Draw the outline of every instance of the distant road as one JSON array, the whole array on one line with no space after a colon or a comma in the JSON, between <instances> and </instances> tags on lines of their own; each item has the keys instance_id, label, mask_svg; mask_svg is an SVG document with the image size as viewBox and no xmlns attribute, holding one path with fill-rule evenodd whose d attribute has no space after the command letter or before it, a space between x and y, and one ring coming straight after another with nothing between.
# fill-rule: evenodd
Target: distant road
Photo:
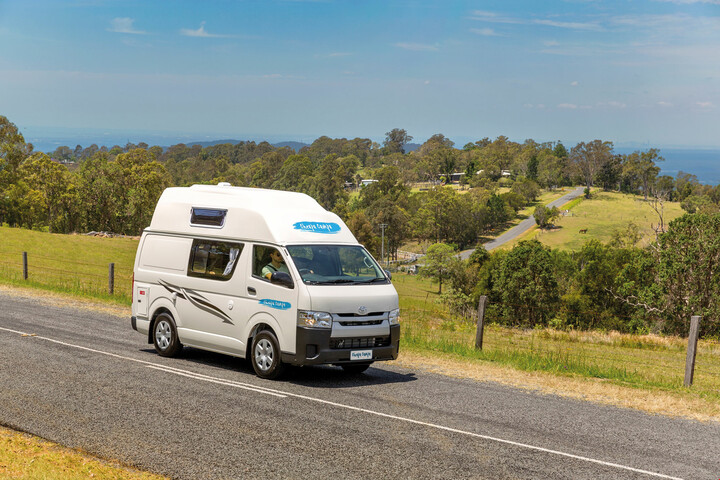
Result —
<instances>
[{"instance_id":1,"label":"distant road","mask_svg":"<svg viewBox=\"0 0 720 480\"><path fill-rule=\"evenodd\" d=\"M536 224L534 217L532 215L517 225L493 240L484 244L485 249L490 251L516 238L526 232ZM585 187L577 187L576 189L565 195L549 203L547 207L559 207L572 200L582 195ZM474 248L460 252L460 259L468 259L474 250Z\"/></svg>"}]
</instances>

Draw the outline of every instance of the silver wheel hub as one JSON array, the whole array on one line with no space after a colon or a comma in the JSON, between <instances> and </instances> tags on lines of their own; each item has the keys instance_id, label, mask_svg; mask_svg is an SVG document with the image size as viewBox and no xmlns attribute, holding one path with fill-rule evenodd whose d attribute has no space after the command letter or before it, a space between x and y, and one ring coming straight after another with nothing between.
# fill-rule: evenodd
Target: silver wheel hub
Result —
<instances>
[{"instance_id":1,"label":"silver wheel hub","mask_svg":"<svg viewBox=\"0 0 720 480\"><path fill-rule=\"evenodd\" d=\"M161 320L158 324L155 329L155 336L156 342L159 348L163 350L167 349L169 347L172 340L172 331L169 322Z\"/></svg>"},{"instance_id":2,"label":"silver wheel hub","mask_svg":"<svg viewBox=\"0 0 720 480\"><path fill-rule=\"evenodd\" d=\"M264 338L259 340L255 346L254 353L254 357L256 364L261 371L265 372L269 370L272 366L274 358L274 351L272 343Z\"/></svg>"}]
</instances>

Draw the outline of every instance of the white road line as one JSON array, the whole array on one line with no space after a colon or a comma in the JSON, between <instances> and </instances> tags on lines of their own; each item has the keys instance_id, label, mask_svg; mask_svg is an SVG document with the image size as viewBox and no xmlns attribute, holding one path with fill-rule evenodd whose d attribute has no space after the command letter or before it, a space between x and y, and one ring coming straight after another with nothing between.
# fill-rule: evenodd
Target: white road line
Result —
<instances>
[{"instance_id":1,"label":"white road line","mask_svg":"<svg viewBox=\"0 0 720 480\"><path fill-rule=\"evenodd\" d=\"M287 395L272 392L257 388L252 388L239 382L221 379L182 370L167 368L165 366L147 365L147 367L153 369L182 376L212 383L245 389L281 398L286 398Z\"/></svg>"},{"instance_id":2,"label":"white road line","mask_svg":"<svg viewBox=\"0 0 720 480\"><path fill-rule=\"evenodd\" d=\"M40 339L65 346L103 355L119 359L141 364L153 369L160 370L196 379L230 386L240 388L281 398L286 398L285 394L250 384L208 376L188 371L165 366L133 358L102 351L78 345L68 343L46 337L31 334L1 327L0 330L19 334L28 338Z\"/></svg>"},{"instance_id":3,"label":"white road line","mask_svg":"<svg viewBox=\"0 0 720 480\"><path fill-rule=\"evenodd\" d=\"M30 337L28 333L1 327L1 330L25 336L31 339L40 339L65 346L133 362L145 365L150 368L180 375L199 380L236 387L283 398L291 397L382 417L472 437L559 456L642 474L657 478L673 480L684 480L681 478L636 468L624 465L572 454L564 452L462 430L437 424L430 423L335 402L322 399L249 384L212 377L172 367L168 367L141 360L68 343L41 336L34 336Z\"/></svg>"}]
</instances>

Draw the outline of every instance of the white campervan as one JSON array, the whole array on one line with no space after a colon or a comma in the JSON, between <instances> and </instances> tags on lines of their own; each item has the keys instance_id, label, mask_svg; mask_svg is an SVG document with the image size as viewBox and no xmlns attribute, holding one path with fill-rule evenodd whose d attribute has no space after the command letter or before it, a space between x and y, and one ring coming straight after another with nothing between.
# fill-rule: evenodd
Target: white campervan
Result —
<instances>
[{"instance_id":1,"label":"white campervan","mask_svg":"<svg viewBox=\"0 0 720 480\"><path fill-rule=\"evenodd\" d=\"M144 231L139 244L134 267L131 327L146 336L161 356L175 356L184 345L250 359L256 373L263 378L277 378L285 365L336 364L351 372L363 372L373 361L397 359L400 333L398 296L389 276L357 240L338 216L325 210L311 197L300 193L241 187L219 184L166 189L158 201L150 226Z\"/></svg>"}]
</instances>

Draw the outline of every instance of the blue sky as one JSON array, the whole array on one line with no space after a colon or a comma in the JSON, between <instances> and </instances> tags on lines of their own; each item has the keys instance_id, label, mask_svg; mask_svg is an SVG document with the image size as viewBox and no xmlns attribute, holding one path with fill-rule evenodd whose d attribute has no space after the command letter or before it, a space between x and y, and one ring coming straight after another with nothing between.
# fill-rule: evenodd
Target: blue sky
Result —
<instances>
[{"instance_id":1,"label":"blue sky","mask_svg":"<svg viewBox=\"0 0 720 480\"><path fill-rule=\"evenodd\" d=\"M304 0L222 1L0 0L0 113L18 125L28 138L53 132L132 132L131 142L147 141L151 133L185 136L194 140L261 137L310 141L320 135L335 137L368 137L380 142L391 128L403 128L419 142L441 132L461 145L466 141L505 135L516 141L524 140L578 142L598 138L622 145L720 147L720 0L636 0L374 1Z\"/></svg>"}]
</instances>

